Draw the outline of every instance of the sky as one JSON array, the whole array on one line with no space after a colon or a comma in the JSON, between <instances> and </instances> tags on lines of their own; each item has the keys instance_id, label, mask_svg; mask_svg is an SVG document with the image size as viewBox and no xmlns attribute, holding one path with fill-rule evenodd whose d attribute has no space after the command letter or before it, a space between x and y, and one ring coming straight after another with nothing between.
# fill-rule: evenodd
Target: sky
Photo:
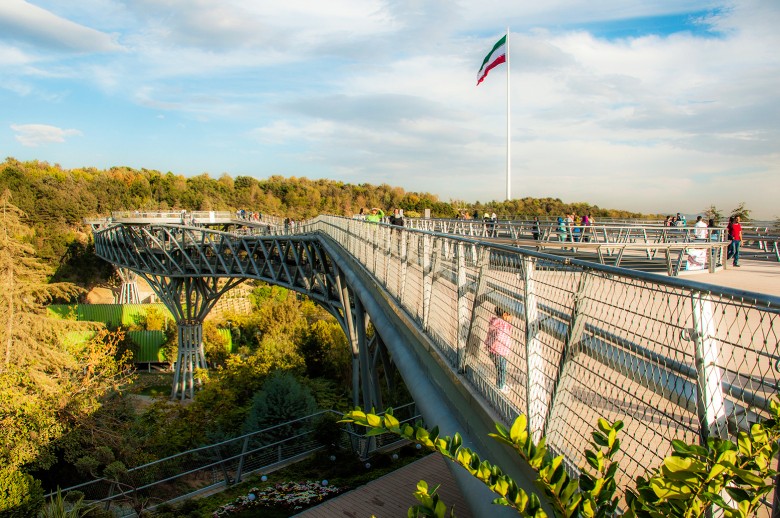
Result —
<instances>
[{"instance_id":1,"label":"sky","mask_svg":"<svg viewBox=\"0 0 780 518\"><path fill-rule=\"evenodd\" d=\"M506 198L507 96L510 102L511 198L549 197L613 208L655 213L698 213L713 204L726 214L743 202L756 219L780 217L780 3L776 0L548 0L540 3L503 0L352 0L261 2L249 0L0 0L0 159L40 160L66 168L127 166L185 175L324 178L355 184L385 184L438 195L442 201L484 202ZM510 64L496 67L478 87L475 78L483 58L509 28Z\"/></svg>"}]
</instances>

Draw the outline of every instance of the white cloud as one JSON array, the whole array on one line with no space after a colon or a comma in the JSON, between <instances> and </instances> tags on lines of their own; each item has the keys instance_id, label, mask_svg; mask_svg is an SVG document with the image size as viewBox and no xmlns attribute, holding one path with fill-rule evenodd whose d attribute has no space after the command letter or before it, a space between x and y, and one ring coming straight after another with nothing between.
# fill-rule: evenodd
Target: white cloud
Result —
<instances>
[{"instance_id":1,"label":"white cloud","mask_svg":"<svg viewBox=\"0 0 780 518\"><path fill-rule=\"evenodd\" d=\"M3 0L0 4L0 38L8 40L18 40L40 46L61 50L70 50L80 52L107 52L120 50L121 46L116 42L114 37L91 28L73 22L23 0Z\"/></svg>"},{"instance_id":2,"label":"white cloud","mask_svg":"<svg viewBox=\"0 0 780 518\"><path fill-rule=\"evenodd\" d=\"M42 25L36 29L29 21L0 34L0 74L4 77L3 104L17 109L16 99L29 101L8 117L45 120L53 109L59 122L79 113L76 125L108 123L91 98L116 110L117 132L123 143L140 135L155 135L148 149L137 139L132 162L155 169L161 148L166 149L165 166L175 172L209 169L247 174L309 174L362 183L385 182L412 190L428 190L446 198L490 200L504 196L506 66L498 69L479 87L474 86L477 65L508 23L511 28L513 194L538 195L650 211L694 210L710 203L733 198L763 206L767 218L775 208L767 193L780 191L780 62L776 50L780 45L780 3L763 0L606 0L596 4L575 0L526 3L509 0L489 0L483 3L443 0L359 0L260 2L245 0L86 0L74 3L37 0L44 13L27 2L13 0L0 6L0 26L9 27L8 5L20 7ZM690 31L613 39L602 38L593 27L618 20L706 12L714 32ZM121 40L125 52L91 54L47 52L44 43L57 46L58 22L68 34L93 51ZM208 151L212 142L227 143L231 153ZM90 162L89 153L77 165Z\"/></svg>"},{"instance_id":3,"label":"white cloud","mask_svg":"<svg viewBox=\"0 0 780 518\"><path fill-rule=\"evenodd\" d=\"M11 129L16 132L15 139L24 146L29 147L36 147L44 144L53 143L65 143L66 137L81 136L82 132L75 129L64 129L49 125L41 124L11 124Z\"/></svg>"}]
</instances>

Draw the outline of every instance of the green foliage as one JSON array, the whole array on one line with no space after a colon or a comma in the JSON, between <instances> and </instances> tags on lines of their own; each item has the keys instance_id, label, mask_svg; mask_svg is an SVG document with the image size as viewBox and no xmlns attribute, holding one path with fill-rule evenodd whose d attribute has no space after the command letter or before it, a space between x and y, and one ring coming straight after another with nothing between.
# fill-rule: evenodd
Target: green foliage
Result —
<instances>
[{"instance_id":1,"label":"green foliage","mask_svg":"<svg viewBox=\"0 0 780 518\"><path fill-rule=\"evenodd\" d=\"M417 489L414 493L415 498L421 503L412 507L408 511L408 518L426 517L439 518L445 518L446 516L455 517L454 507L448 514L446 505L439 497L436 493L439 486L430 491L427 483L423 479L417 483Z\"/></svg>"},{"instance_id":2,"label":"green foliage","mask_svg":"<svg viewBox=\"0 0 780 518\"><path fill-rule=\"evenodd\" d=\"M779 473L770 467L780 448L780 400L776 397L770 403L771 419L752 425L750 432L739 432L736 444L724 439L709 438L706 447L688 444L678 440L672 442L674 452L646 477L638 477L636 488L626 490L627 518L695 517L704 515L713 507L720 508L726 518L745 518L753 515L765 495L774 489L773 481ZM613 458L620 448L619 432L623 427L621 420L612 424L600 418L592 440L593 449L584 451L587 465L580 468L579 480L572 479L565 469L563 456L549 458L544 437L536 444L531 438L526 417L520 415L509 430L497 422L493 438L509 446L538 473L537 483L557 517L608 517L616 515L618 504L615 477L618 467ZM419 424L400 424L389 409L383 416L356 409L345 415L342 421L369 428L368 435L391 433L439 453L464 468L499 496L493 503L513 507L523 517L547 517L536 494L528 494L498 467L463 446L460 435L440 437L437 426L430 430ZM442 517L447 509L433 492L429 493L427 483L421 482L415 495L421 503L409 510L409 516Z\"/></svg>"},{"instance_id":3,"label":"green foliage","mask_svg":"<svg viewBox=\"0 0 780 518\"><path fill-rule=\"evenodd\" d=\"M83 503L84 497L83 493L74 501L68 501L69 499L63 498L59 486L56 493L49 499L39 514L39 518L80 518L87 515L88 510Z\"/></svg>"},{"instance_id":4,"label":"green foliage","mask_svg":"<svg viewBox=\"0 0 780 518\"><path fill-rule=\"evenodd\" d=\"M0 428L0 466L7 470L46 469L54 462L53 443L71 430L83 424L99 408L105 395L115 390L127 379L126 358L118 355L118 343L121 337L97 326L67 320L50 318L46 313L45 305L58 299L68 299L82 291L77 287L66 283L47 283L47 269L24 239L30 230L22 222L23 213L10 202L10 197L7 191L0 199L0 215L3 230L0 234L0 326L0 343L4 352L0 366L0 414L2 421ZM88 330L97 331L92 339L85 341L66 340L70 332ZM15 478L17 484L23 479Z\"/></svg>"},{"instance_id":5,"label":"green foliage","mask_svg":"<svg viewBox=\"0 0 780 518\"><path fill-rule=\"evenodd\" d=\"M740 202L736 208L731 211L731 216L734 217L739 216L743 222L750 220L750 210L745 207L745 202Z\"/></svg>"},{"instance_id":6,"label":"green foliage","mask_svg":"<svg viewBox=\"0 0 780 518\"><path fill-rule=\"evenodd\" d=\"M216 323L212 320L207 320L203 325L203 341L206 357L210 365L223 365L230 353L230 343L229 338L218 329Z\"/></svg>"},{"instance_id":7,"label":"green foliage","mask_svg":"<svg viewBox=\"0 0 780 518\"><path fill-rule=\"evenodd\" d=\"M706 220L713 219L717 225L723 218L723 214L715 205L711 205L703 210L703 219Z\"/></svg>"},{"instance_id":8,"label":"green foliage","mask_svg":"<svg viewBox=\"0 0 780 518\"><path fill-rule=\"evenodd\" d=\"M774 480L778 472L770 467L777 454L780 435L780 404L776 398L769 402L772 418L752 425L749 432L739 431L736 443L718 438L708 438L706 446L689 445L677 440L671 442L674 452L646 477L638 477L636 490L627 490L626 497L628 508L627 517L649 518L662 517L687 517L703 516L710 508L720 508L725 518L744 518L753 515L763 497L774 489Z\"/></svg>"},{"instance_id":9,"label":"green foliage","mask_svg":"<svg viewBox=\"0 0 780 518\"><path fill-rule=\"evenodd\" d=\"M244 433L248 433L312 414L317 410L315 401L309 389L300 384L293 374L276 370L264 383L261 390L254 395L250 409L243 426Z\"/></svg>"},{"instance_id":10,"label":"green foliage","mask_svg":"<svg viewBox=\"0 0 780 518\"><path fill-rule=\"evenodd\" d=\"M304 359L307 375L314 377L325 377L338 380L344 384L349 382L351 375L351 363L352 357L349 345L342 329L334 319L320 319L311 324L304 334L300 347L300 352Z\"/></svg>"},{"instance_id":11,"label":"green foliage","mask_svg":"<svg viewBox=\"0 0 780 518\"><path fill-rule=\"evenodd\" d=\"M402 424L393 416L391 408L383 415L362 412L359 408L346 414L341 422L351 423L369 428L368 436L391 432L407 440L415 442L432 451L437 452L461 466L499 496L493 503L513 507L521 516L541 518L547 516L537 495L533 493L529 495L497 466L486 460L481 460L476 452L462 445L462 437L457 433L453 436L440 437L438 427L428 430L418 422L414 425L406 423ZM510 442L517 445L518 451L525 451L525 440L519 428L525 426L525 422L518 419L507 436ZM542 443L541 450L531 443L532 460L540 466L539 462L551 462L544 458L546 451ZM419 515L438 516L438 501L436 507L426 510L420 506L416 507ZM499 434L503 438L505 430L497 427Z\"/></svg>"},{"instance_id":12,"label":"green foliage","mask_svg":"<svg viewBox=\"0 0 780 518\"><path fill-rule=\"evenodd\" d=\"M28 474L20 471L11 466L0 466L0 516L12 518L26 518L30 516L34 516L43 504L43 492L40 482Z\"/></svg>"},{"instance_id":13,"label":"green foliage","mask_svg":"<svg viewBox=\"0 0 780 518\"><path fill-rule=\"evenodd\" d=\"M342 430L339 424L339 418L336 414L330 413L325 413L316 421L314 432L314 438L320 445L324 446L330 451L336 450L340 442Z\"/></svg>"},{"instance_id":14,"label":"green foliage","mask_svg":"<svg viewBox=\"0 0 780 518\"><path fill-rule=\"evenodd\" d=\"M170 320L170 315L165 312L159 307L155 305L153 306L150 305L146 310L145 317L145 329L149 331L161 331L165 329L166 322Z\"/></svg>"}]
</instances>

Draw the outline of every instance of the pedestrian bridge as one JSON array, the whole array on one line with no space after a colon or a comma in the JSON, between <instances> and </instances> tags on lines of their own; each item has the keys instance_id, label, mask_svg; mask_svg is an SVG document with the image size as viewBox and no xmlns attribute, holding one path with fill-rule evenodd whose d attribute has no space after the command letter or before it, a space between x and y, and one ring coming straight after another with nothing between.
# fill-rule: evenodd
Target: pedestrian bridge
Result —
<instances>
[{"instance_id":1,"label":"pedestrian bridge","mask_svg":"<svg viewBox=\"0 0 780 518\"><path fill-rule=\"evenodd\" d=\"M353 397L356 404L381 409L386 382L376 374L397 367L426 421L448 435L460 430L467 445L499 464L521 484L531 488L529 472L507 449L487 437L496 420L508 425L520 413L528 414L530 430L538 438L545 434L549 448L565 456L570 470L585 464L584 453L598 418L625 421L618 481L624 485L660 462L671 451L670 440L703 441L710 436L731 437L765 415L769 399L778 392L780 298L543 253L481 238L391 226L332 216L322 216L288 228L285 234L265 223L229 232L173 223L115 221L95 231L96 254L145 278L178 319L180 347L173 396L193 396L195 367L205 366L199 329L205 316L221 294L245 279L261 279L308 295L335 316L347 335L353 354ZM511 313L512 350L507 358L509 392L497 391L495 366L484 345L489 320L498 305ZM468 477L461 480L467 492L479 490Z\"/></svg>"}]
</instances>

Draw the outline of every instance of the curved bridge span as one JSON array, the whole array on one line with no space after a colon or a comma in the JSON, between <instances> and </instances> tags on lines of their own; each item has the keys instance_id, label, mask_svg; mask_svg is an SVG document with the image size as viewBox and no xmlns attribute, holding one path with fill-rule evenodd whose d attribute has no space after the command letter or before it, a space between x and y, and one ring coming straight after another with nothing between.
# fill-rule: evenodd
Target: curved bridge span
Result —
<instances>
[{"instance_id":1,"label":"curved bridge span","mask_svg":"<svg viewBox=\"0 0 780 518\"><path fill-rule=\"evenodd\" d=\"M546 434L549 448L564 455L571 470L584 464L584 453L598 417L626 422L619 480L626 484L671 452L671 440L703 441L710 435L731 436L766 414L768 399L778 392L780 298L575 260L466 237L323 216L295 227L295 233L271 236L263 224L234 233L174 224L116 222L94 233L97 255L144 277L177 317L180 343L173 397L191 397L194 389L193 369L204 364L199 332L202 320L221 294L246 279L259 279L305 293L335 316L347 335L353 354L353 398L356 404L381 409L384 382L377 377L378 365L398 368L425 419L448 435L461 430L466 441L488 459L513 459L502 446L487 438L495 420L508 425L518 413L528 414L530 429L538 438ZM489 322L497 306L510 312L511 349L506 356L507 389L498 391L495 360L484 346ZM526 466L506 466L508 472L531 487Z\"/></svg>"}]
</instances>

